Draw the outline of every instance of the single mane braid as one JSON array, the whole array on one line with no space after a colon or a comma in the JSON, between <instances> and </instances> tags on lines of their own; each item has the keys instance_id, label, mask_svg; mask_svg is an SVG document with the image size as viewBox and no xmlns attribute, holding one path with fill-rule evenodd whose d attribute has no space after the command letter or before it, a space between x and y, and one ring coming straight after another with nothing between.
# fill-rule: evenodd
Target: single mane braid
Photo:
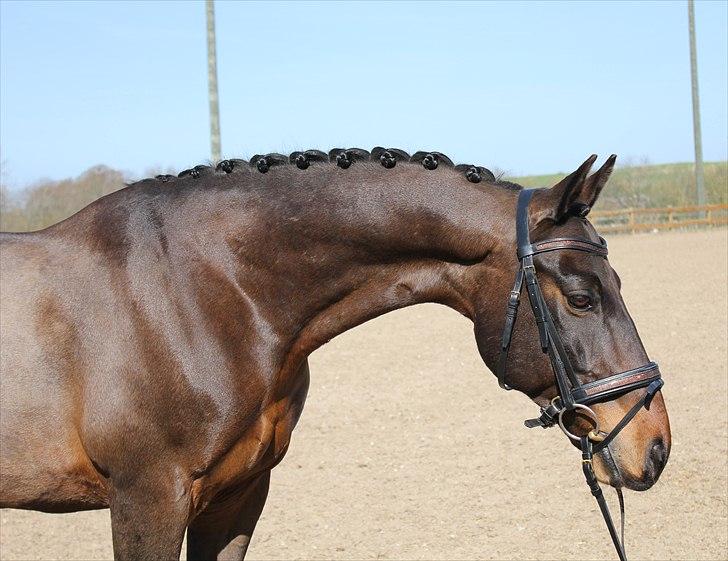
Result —
<instances>
[{"instance_id":1,"label":"single mane braid","mask_svg":"<svg viewBox=\"0 0 728 561\"><path fill-rule=\"evenodd\" d=\"M178 178L196 178L214 173L231 174L243 168L252 168L263 174L268 173L272 168L285 165L292 165L303 171L313 166L331 163L344 170L359 162L377 162L386 169L392 169L400 163L421 165L427 171L435 171L442 167L453 168L464 175L467 180L473 183L486 182L501 184L507 187L514 187L512 183L499 181L493 173L485 167L467 164L454 165L452 160L443 153L435 151L417 151L411 156L401 149L376 147L369 151L359 148L335 148L326 153L319 150L294 151L288 156L277 153L253 155L249 161L238 159L228 159L220 161L214 168L208 165L200 165L181 171L176 177L172 175L158 175L154 179L161 182L170 182Z\"/></svg>"}]
</instances>

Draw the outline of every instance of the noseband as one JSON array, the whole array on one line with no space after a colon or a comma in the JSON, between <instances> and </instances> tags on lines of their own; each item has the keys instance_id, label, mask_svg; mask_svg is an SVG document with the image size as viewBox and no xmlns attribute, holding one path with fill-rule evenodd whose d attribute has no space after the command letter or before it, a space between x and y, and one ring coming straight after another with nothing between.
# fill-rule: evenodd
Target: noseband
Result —
<instances>
[{"instance_id":1,"label":"noseband","mask_svg":"<svg viewBox=\"0 0 728 561\"><path fill-rule=\"evenodd\" d=\"M627 561L624 549L624 510L621 490L617 488L622 518L622 540L619 539L601 489L593 470L592 455L604 450L643 407L649 409L651 401L663 384L657 363L651 362L636 368L583 384L572 367L539 285L533 259L535 255L558 250L584 251L606 258L608 252L606 243L601 237L599 243L579 238L557 238L531 243L529 234L528 207L535 190L523 190L519 194L516 214L518 271L508 301L497 372L500 387L511 390L506 381L506 370L508 354L524 281L532 310L537 323L542 351L549 355L559 395L547 406L541 408L540 417L524 421L526 426L547 428L557 424L569 438L580 443L582 451L582 466L588 484L598 503L621 561ZM609 401L641 388L646 388L646 392L616 425L607 433L600 430L597 415L588 405ZM566 428L563 417L569 411L586 413L596 425L586 436L577 436Z\"/></svg>"}]
</instances>

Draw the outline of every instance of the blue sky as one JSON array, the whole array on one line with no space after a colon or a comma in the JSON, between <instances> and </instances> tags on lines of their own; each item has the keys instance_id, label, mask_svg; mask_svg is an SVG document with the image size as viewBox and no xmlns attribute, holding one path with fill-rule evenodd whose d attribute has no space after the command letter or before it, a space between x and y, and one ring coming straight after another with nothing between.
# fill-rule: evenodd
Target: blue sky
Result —
<instances>
[{"instance_id":1,"label":"blue sky","mask_svg":"<svg viewBox=\"0 0 728 561\"><path fill-rule=\"evenodd\" d=\"M686 2L402 3L266 3L217 1L218 64L223 156L247 157L255 153L298 149L380 145L443 151L458 162L477 163L516 174L569 171L591 153L618 153L623 161L675 162L693 159ZM102 163L140 176L153 167L181 169L210 159L204 2L0 2L0 142L4 183L18 188L43 178L63 178ZM728 2L696 2L696 9L705 159L724 160L728 157Z\"/></svg>"}]
</instances>

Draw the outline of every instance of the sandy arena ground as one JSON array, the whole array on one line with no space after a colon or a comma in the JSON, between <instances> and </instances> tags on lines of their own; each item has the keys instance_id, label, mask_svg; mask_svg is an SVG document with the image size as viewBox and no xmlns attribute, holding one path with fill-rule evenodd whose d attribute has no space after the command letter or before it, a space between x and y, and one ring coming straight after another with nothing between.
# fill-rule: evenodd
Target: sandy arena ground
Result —
<instances>
[{"instance_id":1,"label":"sandy arena ground","mask_svg":"<svg viewBox=\"0 0 728 561\"><path fill-rule=\"evenodd\" d=\"M521 421L535 414L535 408L523 395L501 391L478 357L470 323L451 310L433 305L424 305L392 313L342 335L311 357L312 383L306 407L285 461L274 471L270 496L249 551L249 559L615 559L609 537L581 473L578 454L558 430L526 430ZM673 434L671 459L659 483L647 493L627 492L627 551L631 559L728 559L728 497L727 280L728 231L712 231L615 236L610 241L610 259L623 281L623 292L650 356L661 364ZM108 511L61 515L6 510L1 513L0 555L1 559L112 559Z\"/></svg>"}]
</instances>

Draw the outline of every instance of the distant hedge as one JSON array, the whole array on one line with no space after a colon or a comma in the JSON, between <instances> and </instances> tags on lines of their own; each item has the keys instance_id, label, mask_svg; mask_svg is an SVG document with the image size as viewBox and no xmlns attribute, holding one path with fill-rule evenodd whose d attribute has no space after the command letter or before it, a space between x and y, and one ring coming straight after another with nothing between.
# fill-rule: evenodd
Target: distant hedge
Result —
<instances>
[{"instance_id":1,"label":"distant hedge","mask_svg":"<svg viewBox=\"0 0 728 561\"><path fill-rule=\"evenodd\" d=\"M29 231L41 229L67 218L96 199L125 186L125 177L121 172L104 166L96 166L86 171L76 178L57 181L44 181L37 183L18 193L13 193L3 186L0 192L0 231Z\"/></svg>"}]
</instances>

